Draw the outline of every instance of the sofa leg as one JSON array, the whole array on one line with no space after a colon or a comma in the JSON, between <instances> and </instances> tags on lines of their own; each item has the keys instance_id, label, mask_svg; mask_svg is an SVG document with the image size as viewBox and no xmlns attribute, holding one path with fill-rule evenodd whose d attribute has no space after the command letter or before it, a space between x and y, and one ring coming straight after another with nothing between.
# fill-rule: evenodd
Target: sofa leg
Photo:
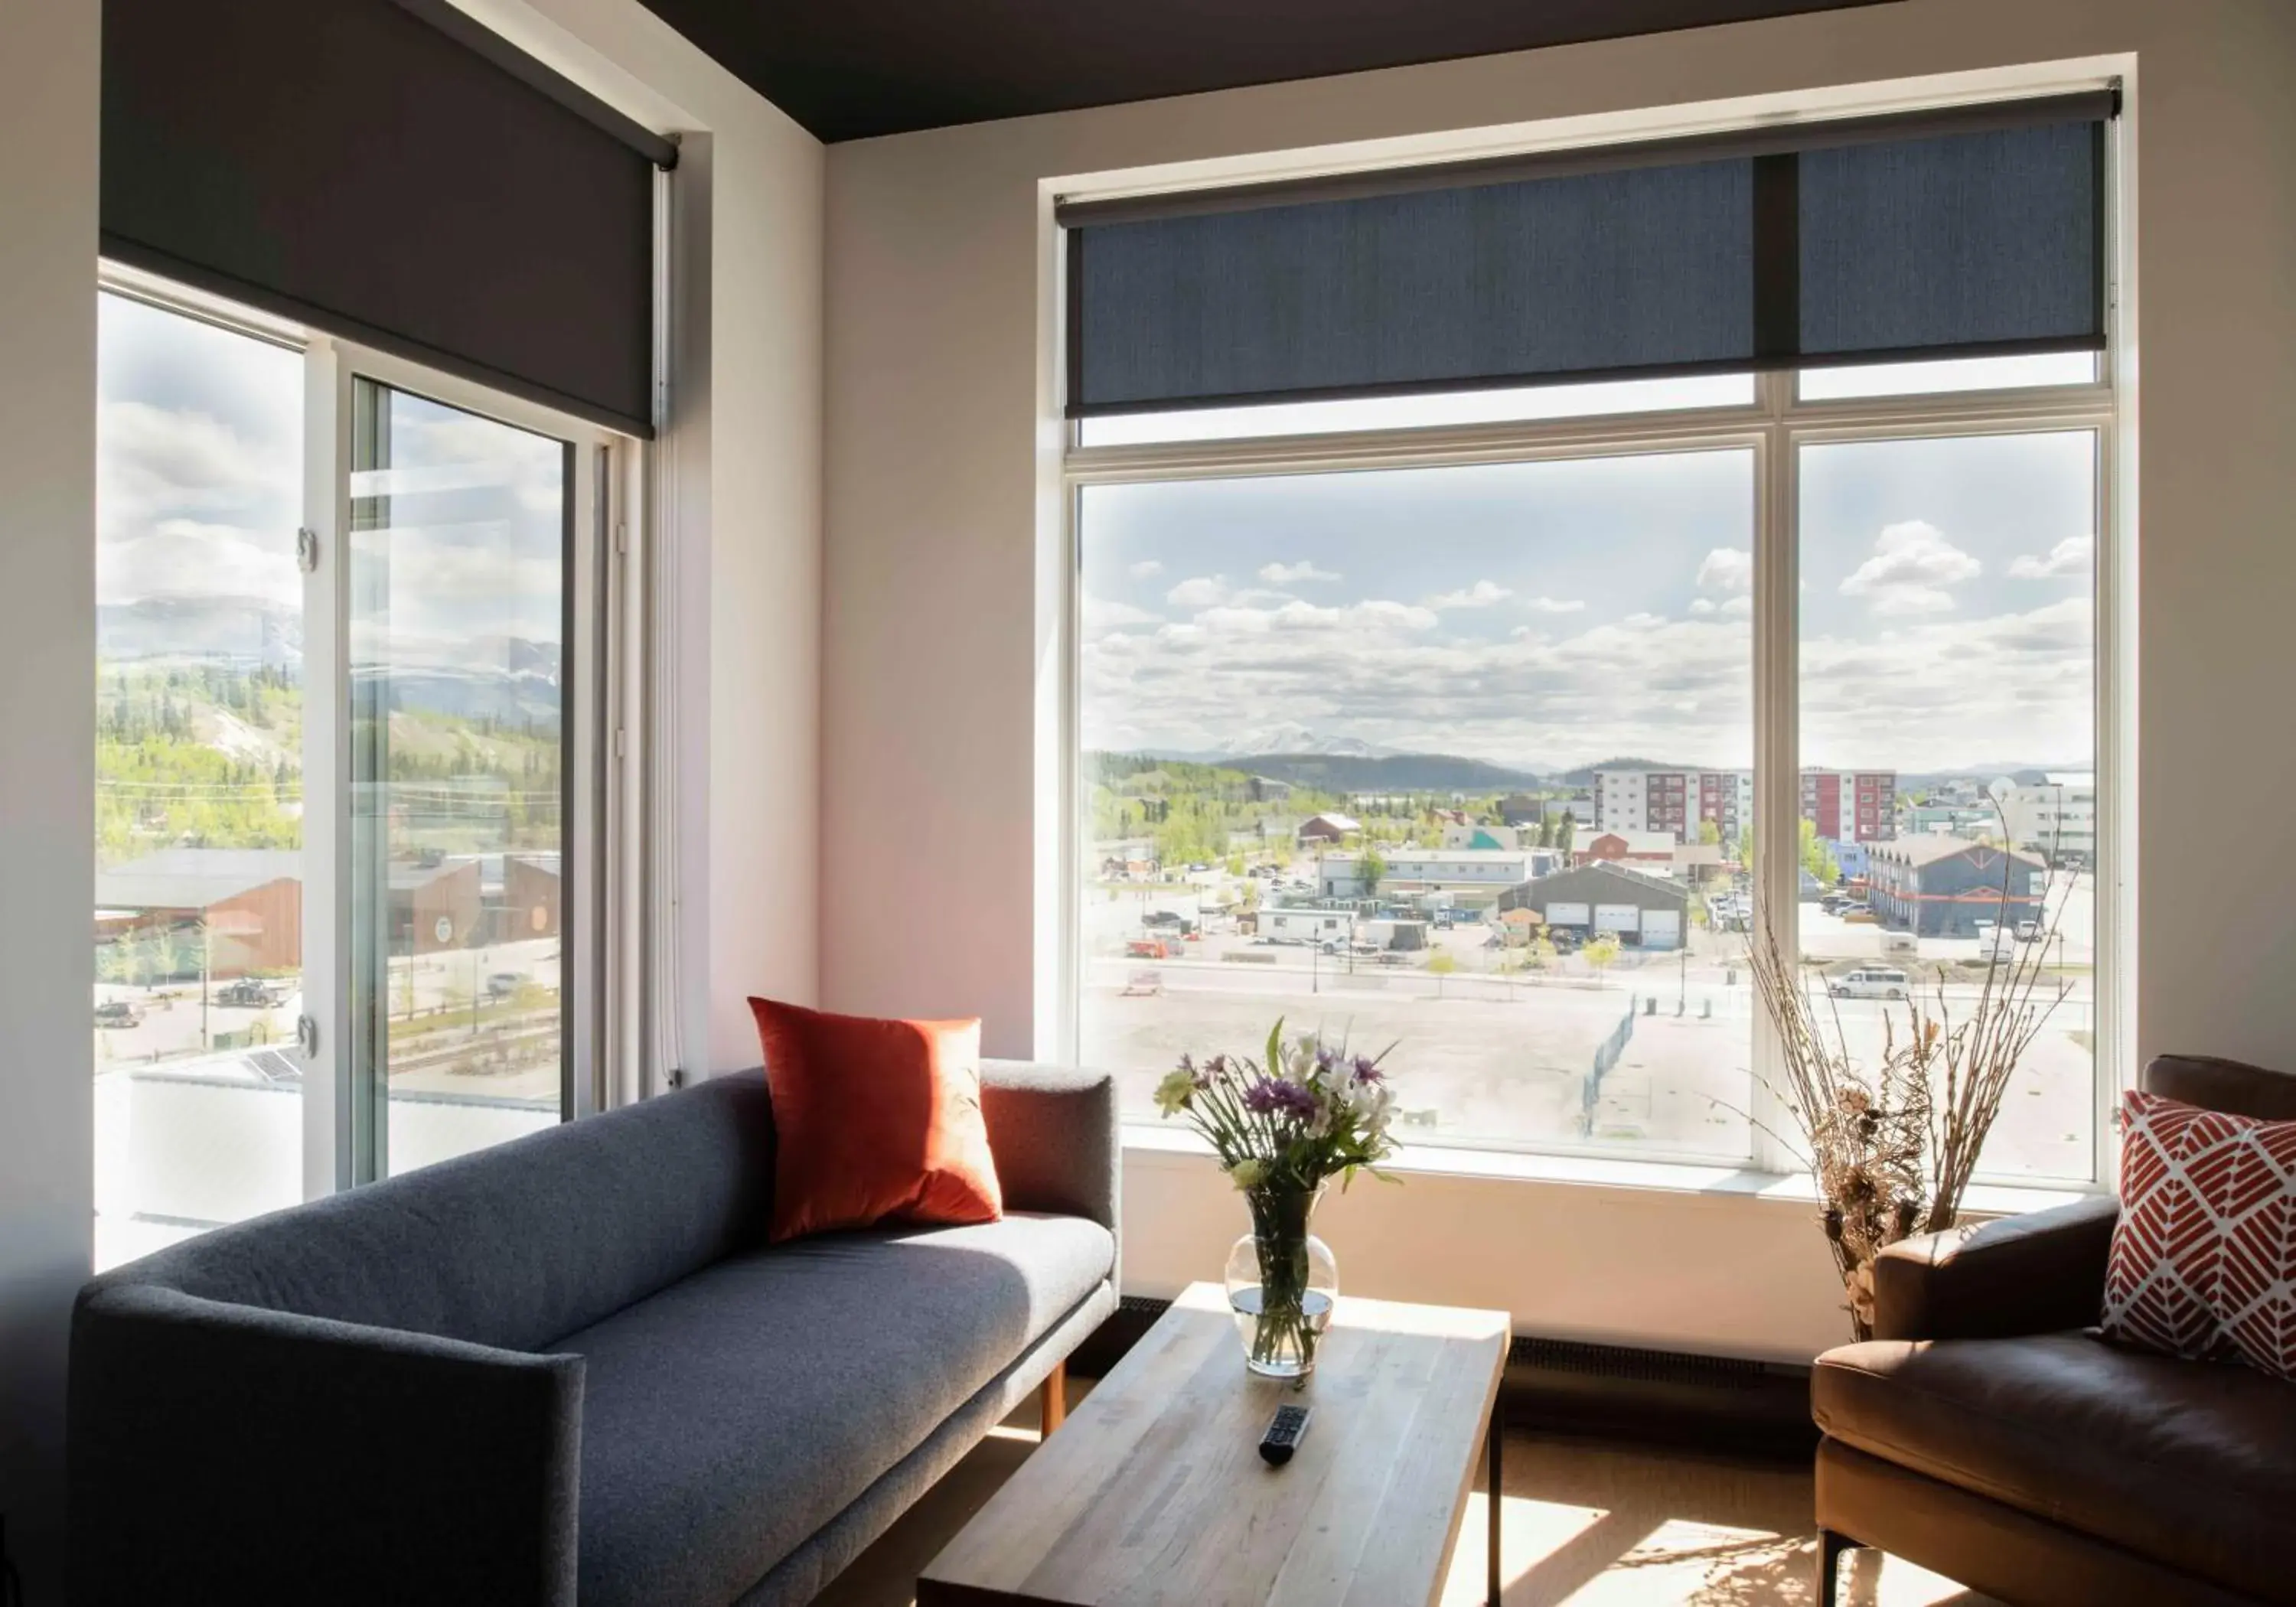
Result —
<instances>
[{"instance_id":1,"label":"sofa leg","mask_svg":"<svg viewBox=\"0 0 2296 1607\"><path fill-rule=\"evenodd\" d=\"M1041 1413L1041 1437L1048 1437L1061 1426L1066 1415L1065 1386L1066 1371L1064 1359L1055 1364L1042 1383Z\"/></svg>"},{"instance_id":2,"label":"sofa leg","mask_svg":"<svg viewBox=\"0 0 2296 1607\"><path fill-rule=\"evenodd\" d=\"M1840 1562L1842 1554L1852 1547L1855 1542L1839 1532L1821 1528L1818 1532L1818 1549L1817 1557L1818 1579L1817 1607L1837 1607Z\"/></svg>"}]
</instances>

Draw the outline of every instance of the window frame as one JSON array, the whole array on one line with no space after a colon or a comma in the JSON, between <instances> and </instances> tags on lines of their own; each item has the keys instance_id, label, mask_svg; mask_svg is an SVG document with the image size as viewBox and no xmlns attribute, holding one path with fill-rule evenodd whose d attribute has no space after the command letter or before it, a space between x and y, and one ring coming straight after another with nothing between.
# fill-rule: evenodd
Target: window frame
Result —
<instances>
[{"instance_id":1,"label":"window frame","mask_svg":"<svg viewBox=\"0 0 2296 1607\"><path fill-rule=\"evenodd\" d=\"M2123 604L2132 543L2119 465L2123 411L2116 384L2119 339L2099 354L2092 383L1801 400L1797 370L1758 373L1749 405L1477 424L1085 447L1077 421L1064 421L1059 466L1060 619L1059 897L1054 964L1054 1053L1074 1062L1080 1037L1083 832L1080 668L1083 489L1094 486L1602 458L1707 450L1751 450L1753 455L1755 576L1753 631L1754 812L1758 823L1753 894L1788 953L1799 953L1800 707L1799 665L1800 449L1811 445L2077 431L2094 433L2097 551L2093 573L2095 769L2101 792L2094 874L2096 949L2091 1168L2085 1180L1980 1175L1980 1181L2055 1191L2110 1189L2116 1168L2110 1116L2133 1078L2133 869L2124 850L2126 814L2135 804L2124 761L2134 701ZM1751 1169L1782 1177L1803 1170L1780 1136L1792 1126L1774 1091L1784 1084L1778 1037L1761 1011L1753 1013ZM1619 1145L1555 1144L1489 1145L1502 1154L1597 1158L1627 1167L1679 1168L1682 1159L1660 1151L1640 1158ZM2107 193L2117 194L2118 141L2108 134ZM2118 262L2117 207L2108 207L2108 266ZM1127 1113L1127 1143L1158 1130ZM1405 1163L1452 1169L1407 1147ZM2118 274L2108 275L2109 305L2118 321Z\"/></svg>"},{"instance_id":2,"label":"window frame","mask_svg":"<svg viewBox=\"0 0 2296 1607\"><path fill-rule=\"evenodd\" d=\"M304 568L303 1014L313 1035L303 1045L303 1195L307 1201L377 1179L382 1157L354 1087L350 1000L350 723L347 701L351 441L354 390L360 379L559 441L574 449L564 578L564 890L561 927L563 992L560 1120L575 1120L638 1096L654 975L646 947L626 940L644 929L652 876L645 833L648 763L644 737L652 646L646 526L648 444L610 428L344 339L338 339L108 259L100 261L94 289L299 354L303 376L302 521L317 556Z\"/></svg>"}]
</instances>

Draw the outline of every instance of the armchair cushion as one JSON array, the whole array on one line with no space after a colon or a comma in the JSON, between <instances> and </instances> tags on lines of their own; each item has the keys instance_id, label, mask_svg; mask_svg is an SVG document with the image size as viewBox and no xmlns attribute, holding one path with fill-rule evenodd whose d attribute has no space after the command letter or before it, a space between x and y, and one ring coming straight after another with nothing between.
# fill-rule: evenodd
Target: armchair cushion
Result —
<instances>
[{"instance_id":1,"label":"armchair cushion","mask_svg":"<svg viewBox=\"0 0 2296 1607\"><path fill-rule=\"evenodd\" d=\"M2099 1317L2107 1258L2120 1207L2111 1196L2098 1196L2044 1210L1959 1227L1891 1244L1874 1259L1875 1338L1904 1340L1998 1337L2089 1326Z\"/></svg>"},{"instance_id":2,"label":"armchair cushion","mask_svg":"<svg viewBox=\"0 0 2296 1607\"><path fill-rule=\"evenodd\" d=\"M2080 1332L1939 1343L1874 1341L1840 1348L1820 1357L1813 1375L1813 1415L1828 1437L1919 1473L2194 1573L2261 1601L2296 1604L2296 1526L2286 1521L2288 1490L2296 1488L2296 1390L2243 1367L2199 1364L2118 1349Z\"/></svg>"}]
</instances>

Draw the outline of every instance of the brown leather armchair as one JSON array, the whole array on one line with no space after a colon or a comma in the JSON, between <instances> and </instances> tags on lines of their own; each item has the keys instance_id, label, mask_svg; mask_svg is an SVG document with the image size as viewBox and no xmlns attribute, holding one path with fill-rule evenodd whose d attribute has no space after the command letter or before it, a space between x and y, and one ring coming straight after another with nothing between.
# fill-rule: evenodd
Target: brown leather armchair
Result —
<instances>
[{"instance_id":1,"label":"brown leather armchair","mask_svg":"<svg viewBox=\"0 0 2296 1607\"><path fill-rule=\"evenodd\" d=\"M1821 1604L1834 1607L1839 1555L1850 1546L1876 1546L2020 1607L2296 1607L2296 1386L2237 1365L2185 1361L2112 1346L2095 1335L2118 1201L2102 1198L1903 1242L1875 1262L1876 1338L1822 1355L1812 1374L1813 1414L1823 1433L1816 1465ZM2164 1056L2144 1069L2143 1087L2189 1103L2271 1119L2296 1119L2296 1077L2226 1061Z\"/></svg>"}]
</instances>

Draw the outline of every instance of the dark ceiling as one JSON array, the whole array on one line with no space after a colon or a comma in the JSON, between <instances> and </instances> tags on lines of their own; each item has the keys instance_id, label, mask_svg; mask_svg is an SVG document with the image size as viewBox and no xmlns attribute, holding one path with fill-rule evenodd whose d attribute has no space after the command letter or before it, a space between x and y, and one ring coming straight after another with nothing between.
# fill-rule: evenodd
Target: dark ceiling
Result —
<instances>
[{"instance_id":1,"label":"dark ceiling","mask_svg":"<svg viewBox=\"0 0 2296 1607\"><path fill-rule=\"evenodd\" d=\"M1883 0L645 0L658 14L823 140L833 142L937 127L1616 37L1890 2Z\"/></svg>"}]
</instances>

